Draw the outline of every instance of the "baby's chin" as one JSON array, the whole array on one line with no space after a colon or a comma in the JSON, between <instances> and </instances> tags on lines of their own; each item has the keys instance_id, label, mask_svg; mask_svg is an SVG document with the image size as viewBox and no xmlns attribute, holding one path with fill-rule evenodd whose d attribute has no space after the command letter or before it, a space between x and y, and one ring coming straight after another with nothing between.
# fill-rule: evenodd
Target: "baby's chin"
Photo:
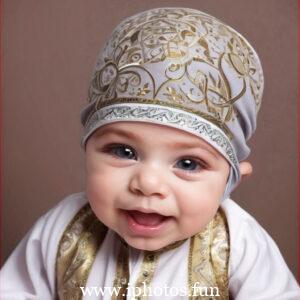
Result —
<instances>
[{"instance_id":1,"label":"baby's chin","mask_svg":"<svg viewBox=\"0 0 300 300\"><path fill-rule=\"evenodd\" d=\"M131 237L123 237L123 238L129 246L130 246L136 249L146 251L156 251L161 250L161 249L174 243L174 241L167 241L163 239L155 238L132 237Z\"/></svg>"}]
</instances>

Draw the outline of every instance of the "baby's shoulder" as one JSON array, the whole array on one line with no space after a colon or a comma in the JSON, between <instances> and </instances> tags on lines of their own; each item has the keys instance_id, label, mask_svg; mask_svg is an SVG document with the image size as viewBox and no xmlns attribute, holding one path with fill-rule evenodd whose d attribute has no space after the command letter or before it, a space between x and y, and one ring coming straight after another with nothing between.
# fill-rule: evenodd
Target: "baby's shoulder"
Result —
<instances>
[{"instance_id":1,"label":"baby's shoulder","mask_svg":"<svg viewBox=\"0 0 300 300\"><path fill-rule=\"evenodd\" d=\"M55 206L37 220L31 229L22 240L4 265L2 270L5 274L6 281L5 285L8 293L14 295L13 299L19 299L21 293L28 295L31 293L37 296L38 299L52 299L55 294L55 269L58 246L62 235L70 222L79 210L87 203L85 193L76 193L66 197ZM28 290L24 291L25 285L25 280Z\"/></svg>"},{"instance_id":2,"label":"baby's shoulder","mask_svg":"<svg viewBox=\"0 0 300 300\"><path fill-rule=\"evenodd\" d=\"M256 219L247 212L231 199L226 199L221 206L226 215L229 230L230 242L230 266L231 272L235 272L239 267L246 264L250 266L255 264L255 261L259 261L263 257L274 257L274 260L282 260L280 252L276 244L272 238L256 220Z\"/></svg>"},{"instance_id":3,"label":"baby's shoulder","mask_svg":"<svg viewBox=\"0 0 300 300\"><path fill-rule=\"evenodd\" d=\"M234 201L230 199L226 199L221 205L222 210L224 211L227 219L231 241L238 239L244 238L245 237L253 239L258 239L258 240L266 238L266 232L253 216L251 215L241 207Z\"/></svg>"},{"instance_id":4,"label":"baby's shoulder","mask_svg":"<svg viewBox=\"0 0 300 300\"><path fill-rule=\"evenodd\" d=\"M49 220L52 219L59 220L67 222L71 220L70 219L74 217L74 216L80 209L82 207L87 203L87 198L85 192L79 192L67 196L64 198L45 214L44 217Z\"/></svg>"},{"instance_id":5,"label":"baby's shoulder","mask_svg":"<svg viewBox=\"0 0 300 300\"><path fill-rule=\"evenodd\" d=\"M76 214L87 202L86 196L84 192L75 193L68 196L63 199L56 205L45 214L41 217L39 219L34 226L31 233L31 236L36 236L41 241L41 245L47 245L47 249L51 245L57 245L63 233L70 222ZM48 252L45 248L44 251Z\"/></svg>"},{"instance_id":6,"label":"baby's shoulder","mask_svg":"<svg viewBox=\"0 0 300 300\"><path fill-rule=\"evenodd\" d=\"M230 199L226 199L221 206L226 216L229 229L230 243L229 268L229 288L231 293L235 299L299 299L299 288L297 283L287 266L276 244L270 236L254 218L236 203Z\"/></svg>"}]
</instances>

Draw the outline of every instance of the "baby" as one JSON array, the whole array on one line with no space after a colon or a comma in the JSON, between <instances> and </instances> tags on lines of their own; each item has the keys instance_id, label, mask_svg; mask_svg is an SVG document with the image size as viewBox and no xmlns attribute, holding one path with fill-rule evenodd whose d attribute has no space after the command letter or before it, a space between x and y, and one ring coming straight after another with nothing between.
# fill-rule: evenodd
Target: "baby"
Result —
<instances>
[{"instance_id":1,"label":"baby","mask_svg":"<svg viewBox=\"0 0 300 300\"><path fill-rule=\"evenodd\" d=\"M38 221L9 258L2 271L2 299L222 299L299 299L300 293L298 285L285 263L275 243L253 218L229 198L230 193L252 172L251 164L245 160L250 151L246 143L255 130L257 113L261 103L263 88L263 72L258 56L247 40L233 29L215 18L199 11L185 8L159 8L143 12L124 20L115 30L97 60L89 92L89 103L82 113L82 122L85 128L82 143L86 156L86 192L67 197Z\"/></svg>"}]
</instances>

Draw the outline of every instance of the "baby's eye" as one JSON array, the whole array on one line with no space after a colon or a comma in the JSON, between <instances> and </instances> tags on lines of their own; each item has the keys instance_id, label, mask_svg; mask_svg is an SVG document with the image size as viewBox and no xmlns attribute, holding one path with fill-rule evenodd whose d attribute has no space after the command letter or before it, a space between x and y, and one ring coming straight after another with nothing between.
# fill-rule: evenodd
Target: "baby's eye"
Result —
<instances>
[{"instance_id":1,"label":"baby's eye","mask_svg":"<svg viewBox=\"0 0 300 300\"><path fill-rule=\"evenodd\" d=\"M193 159L187 158L186 158L179 160L176 164L176 166L177 168L189 171L195 171L202 167L200 163Z\"/></svg>"},{"instance_id":2,"label":"baby's eye","mask_svg":"<svg viewBox=\"0 0 300 300\"><path fill-rule=\"evenodd\" d=\"M136 155L134 150L130 147L126 145L111 145L113 146L109 146L109 152L120 158L125 159L136 159Z\"/></svg>"}]
</instances>

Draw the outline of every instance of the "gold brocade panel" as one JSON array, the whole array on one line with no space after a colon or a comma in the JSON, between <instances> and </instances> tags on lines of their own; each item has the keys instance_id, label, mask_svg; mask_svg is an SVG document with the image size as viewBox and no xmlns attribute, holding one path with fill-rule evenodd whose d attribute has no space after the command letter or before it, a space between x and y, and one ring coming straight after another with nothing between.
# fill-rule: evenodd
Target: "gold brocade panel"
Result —
<instances>
[{"instance_id":1,"label":"gold brocade panel","mask_svg":"<svg viewBox=\"0 0 300 300\"><path fill-rule=\"evenodd\" d=\"M67 227L59 243L56 265L57 298L63 300L77 300L82 299L82 292L80 288L86 285L87 279L96 255L107 233L107 229L97 218L93 213L88 203L79 211ZM187 260L188 266L188 272L187 276L188 280L189 299L194 299L212 300L216 299L223 300L229 299L228 286L229 235L225 214L219 209L215 217L206 227L203 231L190 238L190 242L189 255ZM130 277L129 270L129 251L128 246L123 240L120 244L119 254L116 263L116 272L113 284L115 288L121 288L119 294L112 297L113 300L122 300L127 298L127 289ZM157 251L145 251L141 269L135 283L135 287L150 286L161 254L180 245L186 241L179 241L175 243ZM149 297L145 295L137 299L145 300Z\"/></svg>"}]
</instances>

